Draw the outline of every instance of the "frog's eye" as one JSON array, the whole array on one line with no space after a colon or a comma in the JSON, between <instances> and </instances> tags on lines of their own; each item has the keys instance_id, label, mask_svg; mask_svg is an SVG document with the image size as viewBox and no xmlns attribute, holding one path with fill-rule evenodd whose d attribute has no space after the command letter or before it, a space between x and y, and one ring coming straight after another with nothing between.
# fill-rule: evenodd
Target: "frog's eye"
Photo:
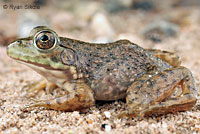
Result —
<instances>
[{"instance_id":1,"label":"frog's eye","mask_svg":"<svg viewBox=\"0 0 200 134\"><path fill-rule=\"evenodd\" d=\"M38 33L37 33L34 38L34 44L36 47L37 48L40 50L47 50L51 49L55 46L57 39L56 41L56 37L55 33L48 31L42 31Z\"/></svg>"}]
</instances>

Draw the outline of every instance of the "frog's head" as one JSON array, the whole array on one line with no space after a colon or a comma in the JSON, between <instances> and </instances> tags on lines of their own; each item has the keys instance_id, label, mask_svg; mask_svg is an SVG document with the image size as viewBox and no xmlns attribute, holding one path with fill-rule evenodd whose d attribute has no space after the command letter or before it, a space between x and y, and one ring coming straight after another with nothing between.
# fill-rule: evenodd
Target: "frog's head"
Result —
<instances>
[{"instance_id":1,"label":"frog's head","mask_svg":"<svg viewBox=\"0 0 200 134\"><path fill-rule=\"evenodd\" d=\"M47 70L63 70L75 68L74 63L75 65L76 58L75 54L73 50L64 48L62 45L63 41L58 36L55 32L47 27L43 26L38 26L33 29L30 33L29 37L25 38L18 39L14 41L8 46L7 51L8 56L27 65L36 67L41 67L46 69Z\"/></svg>"}]
</instances>

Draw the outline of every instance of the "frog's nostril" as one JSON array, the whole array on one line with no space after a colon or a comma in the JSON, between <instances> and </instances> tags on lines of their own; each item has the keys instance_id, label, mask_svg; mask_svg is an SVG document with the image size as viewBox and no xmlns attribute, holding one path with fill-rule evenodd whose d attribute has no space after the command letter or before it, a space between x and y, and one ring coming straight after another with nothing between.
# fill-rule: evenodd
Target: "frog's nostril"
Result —
<instances>
[{"instance_id":1,"label":"frog's nostril","mask_svg":"<svg viewBox=\"0 0 200 134\"><path fill-rule=\"evenodd\" d=\"M21 40L17 40L17 43L20 44L23 42Z\"/></svg>"}]
</instances>

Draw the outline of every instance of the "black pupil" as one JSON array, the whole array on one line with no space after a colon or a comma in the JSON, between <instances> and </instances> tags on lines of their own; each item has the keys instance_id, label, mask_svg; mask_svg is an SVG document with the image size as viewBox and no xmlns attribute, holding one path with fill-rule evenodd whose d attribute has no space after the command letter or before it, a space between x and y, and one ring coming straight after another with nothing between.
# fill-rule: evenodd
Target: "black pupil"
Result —
<instances>
[{"instance_id":1,"label":"black pupil","mask_svg":"<svg viewBox=\"0 0 200 134\"><path fill-rule=\"evenodd\" d=\"M47 35L43 35L40 39L43 41L45 41L49 40L49 37Z\"/></svg>"}]
</instances>

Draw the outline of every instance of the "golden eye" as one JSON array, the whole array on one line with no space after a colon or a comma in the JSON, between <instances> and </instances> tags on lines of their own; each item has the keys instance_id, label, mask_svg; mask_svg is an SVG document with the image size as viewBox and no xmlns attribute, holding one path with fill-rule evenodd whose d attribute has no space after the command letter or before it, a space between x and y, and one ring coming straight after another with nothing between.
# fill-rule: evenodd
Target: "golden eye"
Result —
<instances>
[{"instance_id":1,"label":"golden eye","mask_svg":"<svg viewBox=\"0 0 200 134\"><path fill-rule=\"evenodd\" d=\"M54 47L56 43L56 39L55 34L49 31L42 31L35 35L34 42L35 46L40 49L45 50L46 50L50 49Z\"/></svg>"}]
</instances>

